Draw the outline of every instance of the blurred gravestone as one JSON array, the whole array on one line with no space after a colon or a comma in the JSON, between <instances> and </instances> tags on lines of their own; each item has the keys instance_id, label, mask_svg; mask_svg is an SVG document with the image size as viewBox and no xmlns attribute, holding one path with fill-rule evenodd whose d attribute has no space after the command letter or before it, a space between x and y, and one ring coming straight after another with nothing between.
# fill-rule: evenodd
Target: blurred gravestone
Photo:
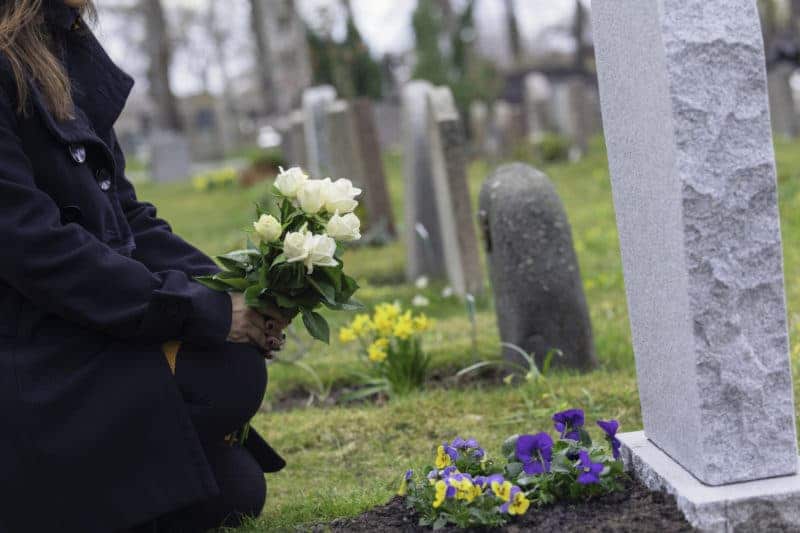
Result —
<instances>
[{"instance_id":1,"label":"blurred gravestone","mask_svg":"<svg viewBox=\"0 0 800 533\"><path fill-rule=\"evenodd\" d=\"M488 131L489 109L485 102L475 100L470 105L470 130L472 143L472 151L475 156L481 157L486 155Z\"/></svg>"},{"instance_id":2,"label":"blurred gravestone","mask_svg":"<svg viewBox=\"0 0 800 533\"><path fill-rule=\"evenodd\" d=\"M591 324L569 222L561 201L553 185L545 175L526 165L512 164L501 167L487 179L481 190L479 215L489 263L501 340L520 347L527 353L533 353L540 370L548 353L556 349L564 355L552 357L552 365L584 370L597 366ZM506 348L503 355L509 360L524 364L523 357L513 349Z\"/></svg>"},{"instance_id":3,"label":"blurred gravestone","mask_svg":"<svg viewBox=\"0 0 800 533\"><path fill-rule=\"evenodd\" d=\"M491 128L490 132L489 155L494 158L500 158L509 156L512 152L513 146L514 116L514 111L511 104L502 100L497 100L492 107Z\"/></svg>"},{"instance_id":4,"label":"blurred gravestone","mask_svg":"<svg viewBox=\"0 0 800 533\"><path fill-rule=\"evenodd\" d=\"M800 120L795 106L794 93L790 80L795 70L794 64L786 63L779 63L768 73L768 80L770 107L773 131L776 135L788 138L796 138L800 132Z\"/></svg>"},{"instance_id":5,"label":"blurred gravestone","mask_svg":"<svg viewBox=\"0 0 800 533\"><path fill-rule=\"evenodd\" d=\"M434 189L430 146L431 142L428 130L428 118L427 96L433 85L424 81L412 81L403 88L402 97L402 130L403 134L405 189L406 193L404 202L407 252L407 278L412 281L423 275L435 278L445 277L444 254Z\"/></svg>"},{"instance_id":6,"label":"blurred gravestone","mask_svg":"<svg viewBox=\"0 0 800 533\"><path fill-rule=\"evenodd\" d=\"M756 2L749 0L594 0L594 31L603 113L637 369L644 433L620 435L627 463L650 488L672 492L693 526L706 531L800 531L800 483L786 308L776 172L767 96L764 47Z\"/></svg>"},{"instance_id":7,"label":"blurred gravestone","mask_svg":"<svg viewBox=\"0 0 800 533\"><path fill-rule=\"evenodd\" d=\"M333 179L345 178L350 180L359 188L364 188L364 169L362 164L361 155L356 134L353 115L349 102L342 100L338 100L328 105L326 110L325 129L324 137L327 142L327 146L330 153L329 163L330 175Z\"/></svg>"},{"instance_id":8,"label":"blurred gravestone","mask_svg":"<svg viewBox=\"0 0 800 533\"><path fill-rule=\"evenodd\" d=\"M376 127L375 113L372 101L363 97L352 102L357 142L362 163L365 192L363 200L368 214L369 230L384 240L396 238L396 232L392 210L392 206L385 174L378 131Z\"/></svg>"},{"instance_id":9,"label":"blurred gravestone","mask_svg":"<svg viewBox=\"0 0 800 533\"><path fill-rule=\"evenodd\" d=\"M307 154L307 146L305 132L305 114L301 111L293 111L289 116L289 144L291 153L287 157L288 163L292 166L299 166L307 170L308 169Z\"/></svg>"},{"instance_id":10,"label":"blurred gravestone","mask_svg":"<svg viewBox=\"0 0 800 533\"><path fill-rule=\"evenodd\" d=\"M467 178L467 151L465 135L452 93L448 87L438 87L428 91L428 121L434 188L443 244L446 271L451 286L457 295L464 296L468 294L477 295L483 291L483 275L481 269L472 208Z\"/></svg>"},{"instance_id":11,"label":"blurred gravestone","mask_svg":"<svg viewBox=\"0 0 800 533\"><path fill-rule=\"evenodd\" d=\"M189 177L191 173L191 158L188 140L178 133L164 130L160 130L153 133L150 139L151 158L150 163L150 170L151 178L157 182L166 182L183 180Z\"/></svg>"},{"instance_id":12,"label":"blurred gravestone","mask_svg":"<svg viewBox=\"0 0 800 533\"><path fill-rule=\"evenodd\" d=\"M583 79L573 78L560 83L555 86L553 102L554 118L557 131L571 142L573 147L577 149L579 154L583 154L587 150L589 137L592 135L590 123L590 107L587 101L587 90L586 83Z\"/></svg>"},{"instance_id":13,"label":"blurred gravestone","mask_svg":"<svg viewBox=\"0 0 800 533\"><path fill-rule=\"evenodd\" d=\"M331 155L326 136L327 132L326 123L328 105L336 100L336 89L331 86L317 86L305 90L303 94L302 105L305 116L306 155L308 168L313 177L325 177L330 173Z\"/></svg>"},{"instance_id":14,"label":"blurred gravestone","mask_svg":"<svg viewBox=\"0 0 800 533\"><path fill-rule=\"evenodd\" d=\"M525 112L527 121L528 133L530 141L534 143L540 141L544 134L553 130L550 114L551 110L552 88L550 83L546 76L540 73L531 73L525 79Z\"/></svg>"}]
</instances>

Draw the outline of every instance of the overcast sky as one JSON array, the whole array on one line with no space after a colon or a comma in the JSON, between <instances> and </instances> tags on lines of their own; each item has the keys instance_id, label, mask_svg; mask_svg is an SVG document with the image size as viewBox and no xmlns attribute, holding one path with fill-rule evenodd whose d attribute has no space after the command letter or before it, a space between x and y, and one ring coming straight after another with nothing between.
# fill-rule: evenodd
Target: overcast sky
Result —
<instances>
[{"instance_id":1,"label":"overcast sky","mask_svg":"<svg viewBox=\"0 0 800 533\"><path fill-rule=\"evenodd\" d=\"M351 0L355 21L375 56L406 51L414 47L411 18L418 0ZM233 28L238 28L229 47L229 60L234 74L244 72L252 67L252 53L245 53L249 44L249 10L245 1L237 0L163 0L166 9L180 6L206 10L209 1L224 2L227 20ZM130 40L119 37L127 33L143 32L142 28L123 17L115 17L102 10L104 0L99 0L101 17L98 35L107 47L112 58L136 77L141 77L147 67L141 54L131 53ZM574 9L574 0L515 0L522 36L530 41L541 29L561 20ZM504 35L504 0L477 0L476 20L481 37ZM205 59L195 55L176 53L173 76L176 92L183 94L199 91L198 64ZM297 0L298 7L305 20L311 23L318 19L319 8L339 5L339 0ZM219 90L218 75L212 67L212 89ZM457 7L465 0L452 0ZM501 48L506 44L501 42L491 45ZM135 0L116 0L116 3L132 2Z\"/></svg>"}]
</instances>

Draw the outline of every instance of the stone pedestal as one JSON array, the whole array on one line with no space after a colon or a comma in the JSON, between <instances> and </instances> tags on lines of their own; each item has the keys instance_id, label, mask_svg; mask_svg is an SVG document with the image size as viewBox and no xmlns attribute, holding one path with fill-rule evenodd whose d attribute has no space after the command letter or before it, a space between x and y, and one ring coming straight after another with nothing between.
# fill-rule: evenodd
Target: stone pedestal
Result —
<instances>
[{"instance_id":1,"label":"stone pedestal","mask_svg":"<svg viewBox=\"0 0 800 533\"><path fill-rule=\"evenodd\" d=\"M789 353L775 165L768 104L763 42L755 0L593 0L594 29L603 116L623 260L645 434L647 438L700 481L711 486L796 474L798 466L793 393Z\"/></svg>"},{"instance_id":2,"label":"stone pedestal","mask_svg":"<svg viewBox=\"0 0 800 533\"><path fill-rule=\"evenodd\" d=\"M666 492L676 497L677 504L693 527L701 531L711 533L787 532L800 530L800 474L714 487L703 484L645 437L644 431L617 435L622 443L621 454L627 470L651 490Z\"/></svg>"}]
</instances>

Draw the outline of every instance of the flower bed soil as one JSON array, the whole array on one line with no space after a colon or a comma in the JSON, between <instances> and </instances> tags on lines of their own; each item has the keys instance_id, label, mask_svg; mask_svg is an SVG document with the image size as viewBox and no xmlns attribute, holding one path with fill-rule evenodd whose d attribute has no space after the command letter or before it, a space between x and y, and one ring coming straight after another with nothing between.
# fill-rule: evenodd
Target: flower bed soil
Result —
<instances>
[{"instance_id":1,"label":"flower bed soil","mask_svg":"<svg viewBox=\"0 0 800 533\"><path fill-rule=\"evenodd\" d=\"M498 530L510 532L565 532L598 533L602 532L663 533L689 532L693 530L677 507L673 497L663 493L651 492L637 482L631 480L627 484L626 491L606 496L581 504L559 504L536 510L532 508L526 515ZM314 528L315 532L403 532L432 531L418 526L418 516L406 508L403 498L396 497L387 504L376 508L352 519L341 519ZM451 532L460 530L452 528L446 528L439 531Z\"/></svg>"}]
</instances>

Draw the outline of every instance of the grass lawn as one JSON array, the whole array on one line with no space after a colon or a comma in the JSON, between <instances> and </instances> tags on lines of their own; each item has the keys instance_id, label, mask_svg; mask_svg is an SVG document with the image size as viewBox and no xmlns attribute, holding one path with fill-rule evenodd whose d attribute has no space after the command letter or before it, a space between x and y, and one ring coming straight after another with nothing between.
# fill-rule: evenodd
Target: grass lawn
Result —
<instances>
[{"instance_id":1,"label":"grass lawn","mask_svg":"<svg viewBox=\"0 0 800 533\"><path fill-rule=\"evenodd\" d=\"M625 431L639 429L641 422L618 243L606 160L602 145L596 144L590 154L579 163L550 165L542 168L554 181L570 216L592 318L600 369L588 375L555 373L538 383L511 386L474 383L456 387L447 379L426 392L389 402L386 406L364 405L300 408L261 413L253 422L290 462L285 471L268 478L269 497L263 516L244 531L283 530L361 512L390 498L404 469L429 464L433 445L458 435L473 436L493 451L509 434L550 429L549 417L555 410L573 406L586 408L588 419L618 417ZM435 283L421 291L403 281L405 248L399 243L384 247L358 249L347 252L348 270L364 285L358 296L368 305L397 300L408 305L416 294L425 294L432 302L425 311L436 320L435 330L427 334L425 345L434 356L433 369L437 377L450 376L478 358L497 358L499 342L491 297L479 298L477 308L478 345L473 348L470 322L463 303L440 296L444 285ZM177 232L209 254L219 254L242 244L242 231L253 218L252 204L266 193L266 187L196 193L189 184L138 185L139 198L155 203ZM777 147L787 284L794 367L800 359L800 285L797 281L800 264L800 145L778 140ZM304 391L324 392L325 387L353 384L353 373L363 368L354 350L335 341L328 347L315 343L303 358L322 379L322 391L313 376L295 366L279 363L271 366L267 411L280 399ZM390 185L397 220L402 223L402 172L398 155L387 156ZM492 165L478 161L469 168L473 202ZM330 315L334 331L351 317ZM299 349L289 347L284 358L298 357ZM294 346L307 345L307 337L300 333Z\"/></svg>"}]
</instances>

